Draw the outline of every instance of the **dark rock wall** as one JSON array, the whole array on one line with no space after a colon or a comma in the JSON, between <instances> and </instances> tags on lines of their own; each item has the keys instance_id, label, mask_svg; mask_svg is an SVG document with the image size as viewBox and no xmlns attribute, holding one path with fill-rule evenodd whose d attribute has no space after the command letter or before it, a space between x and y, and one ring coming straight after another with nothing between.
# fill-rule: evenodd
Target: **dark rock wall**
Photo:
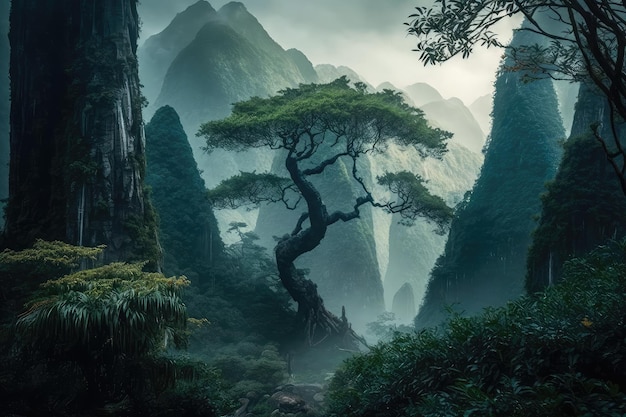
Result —
<instances>
[{"instance_id":1,"label":"dark rock wall","mask_svg":"<svg viewBox=\"0 0 626 417\"><path fill-rule=\"evenodd\" d=\"M156 259L158 255L152 211L144 196L143 181L145 167L144 144L136 53L139 24L135 0L23 0L12 4L10 37L11 47L11 159L6 231L7 242L14 246L28 245L34 238L57 239L80 245L107 244L106 258L111 260Z\"/></svg>"},{"instance_id":2,"label":"dark rock wall","mask_svg":"<svg viewBox=\"0 0 626 417\"><path fill-rule=\"evenodd\" d=\"M4 223L3 209L4 205L4 201L8 196L8 180L9 174L8 170L9 162L9 106L9 59L10 51L8 37L8 24L10 5L9 1L0 2L0 230L2 230Z\"/></svg>"}]
</instances>

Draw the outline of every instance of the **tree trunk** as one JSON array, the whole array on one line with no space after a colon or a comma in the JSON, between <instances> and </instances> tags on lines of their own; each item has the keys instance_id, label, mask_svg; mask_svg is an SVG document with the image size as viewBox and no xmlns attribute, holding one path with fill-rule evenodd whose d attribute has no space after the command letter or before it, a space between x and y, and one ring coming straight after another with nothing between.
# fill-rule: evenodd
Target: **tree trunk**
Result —
<instances>
[{"instance_id":1,"label":"tree trunk","mask_svg":"<svg viewBox=\"0 0 626 417\"><path fill-rule=\"evenodd\" d=\"M332 343L342 348L357 350L361 345L367 346L363 338L355 333L347 320L344 309L341 319L325 308L323 300L319 294L315 283L305 277L295 266L294 261L301 255L312 250L319 245L326 233L329 222L328 212L318 192L311 183L307 180L299 169L295 158L288 156L286 162L286 166L294 183L298 188L307 204L308 212L306 216L311 224L308 228L301 230L299 224L292 234L279 241L275 249L275 254L280 280L298 306L298 313L303 329L305 341L309 346L314 346L324 343Z\"/></svg>"}]
</instances>

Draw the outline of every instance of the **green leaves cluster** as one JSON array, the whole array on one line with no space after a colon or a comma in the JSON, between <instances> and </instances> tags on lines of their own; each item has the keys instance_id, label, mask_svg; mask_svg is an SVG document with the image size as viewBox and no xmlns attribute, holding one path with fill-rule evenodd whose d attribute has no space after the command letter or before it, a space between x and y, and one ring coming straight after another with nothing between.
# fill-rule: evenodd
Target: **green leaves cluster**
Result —
<instances>
[{"instance_id":1,"label":"green leaves cluster","mask_svg":"<svg viewBox=\"0 0 626 417\"><path fill-rule=\"evenodd\" d=\"M397 140L403 145L413 145L429 155L441 155L446 150L444 139L450 137L449 133L429 127L421 111L406 104L399 93L388 90L370 94L359 88L351 88L346 76L327 84L303 84L296 88L283 89L275 96L268 98L257 97L235 104L231 115L225 119L204 123L197 134L206 138L206 150L223 149L237 151L260 147L268 147L274 149L288 149L304 159L310 157L322 143L338 145L339 152L345 151L352 155L384 149L386 141Z\"/></svg>"},{"instance_id":2,"label":"green leaves cluster","mask_svg":"<svg viewBox=\"0 0 626 417\"><path fill-rule=\"evenodd\" d=\"M368 353L349 360L336 374L331 384L328 403L330 416L529 416L603 415L620 417L626 410L625 372L624 319L626 314L626 240L601 247L585 257L567 263L564 282L535 296L523 297L503 308L486 310L482 315L473 318L453 317L441 328L425 330L413 335L400 334L390 342L377 345Z\"/></svg>"},{"instance_id":3,"label":"green leaves cluster","mask_svg":"<svg viewBox=\"0 0 626 417\"><path fill-rule=\"evenodd\" d=\"M247 172L241 172L239 174L222 181L218 186L208 192L208 196L209 200L216 209L234 209L248 205L257 206L264 202L268 203L285 201L288 190L295 188L291 180L268 173L259 174ZM297 203L298 199L294 199L294 203Z\"/></svg>"},{"instance_id":4,"label":"green leaves cluster","mask_svg":"<svg viewBox=\"0 0 626 417\"><path fill-rule=\"evenodd\" d=\"M114 263L100 267L74 273L42 284L40 292L27 305L27 310L20 315L17 326L19 332L37 346L60 345L69 350L78 348L90 351L95 350L109 349L117 354L134 355L146 354L165 345L168 339L181 347L184 343L181 331L186 325L186 309L180 298L181 291L189 282L184 278L165 278L162 274L142 272L143 263L132 264Z\"/></svg>"},{"instance_id":5,"label":"green leaves cluster","mask_svg":"<svg viewBox=\"0 0 626 417\"><path fill-rule=\"evenodd\" d=\"M396 201L390 201L385 204L385 208L391 213L398 212L407 225L411 225L417 217L424 217L435 223L438 227L439 232L443 233L444 227L448 225L453 216L453 209L446 205L441 197L432 195L424 185L424 180L418 175L405 171L394 173L387 173L377 178L378 184L386 187L399 199Z\"/></svg>"}]
</instances>

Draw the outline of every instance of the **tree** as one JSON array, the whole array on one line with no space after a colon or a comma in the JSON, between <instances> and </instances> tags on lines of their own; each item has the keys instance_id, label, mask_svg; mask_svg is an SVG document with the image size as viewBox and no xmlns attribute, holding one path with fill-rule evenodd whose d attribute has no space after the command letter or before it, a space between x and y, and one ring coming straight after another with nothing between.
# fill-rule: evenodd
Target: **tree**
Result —
<instances>
[{"instance_id":1,"label":"tree","mask_svg":"<svg viewBox=\"0 0 626 417\"><path fill-rule=\"evenodd\" d=\"M374 198L373 188L359 170L358 158L383 152L390 141L406 146L415 146L423 156L441 156L446 150L445 140L452 135L428 125L421 111L406 104L398 93L388 90L371 94L366 92L363 84L350 88L347 78L343 77L327 84L307 84L295 89L286 89L269 98L255 97L234 105L232 114L225 119L202 124L198 135L206 137L207 151L219 148L234 151L265 148L283 152L288 179L267 173L242 173L224 181L209 193L213 206L234 208L247 204L257 205L264 202L283 202L288 209L304 208L292 232L280 238L275 246L275 258L281 282L298 305L298 315L304 330L304 338L310 346L329 340L343 339L347 345L359 338L351 329L344 314L341 319L327 311L314 283L307 279L294 263L299 256L316 248L324 237L329 226L341 221L345 222L358 218L362 205L369 204L392 213L400 213L407 222L424 215L442 229L453 214L440 197L431 195L420 177L408 172L388 173L378 178L378 184L395 194L394 199ZM310 180L341 159L348 162L352 177L363 193L355 200L351 211L329 211L320 192Z\"/></svg>"},{"instance_id":2,"label":"tree","mask_svg":"<svg viewBox=\"0 0 626 417\"><path fill-rule=\"evenodd\" d=\"M614 129L620 121L626 120L626 6L623 1L607 0L435 0L436 7L416 7L416 13L411 15L408 32L418 38L416 50L424 64L433 64L443 62L459 54L465 58L471 54L475 45L502 46L492 29L498 22L515 15L525 16L526 24L522 29L543 35L551 41L548 45L529 44L509 49L516 62L510 69L526 71L530 78L541 77L563 78L575 81L592 81L607 99L611 110L611 124ZM622 190L626 195L626 152L616 133L613 140L605 139L595 127L595 134L620 181Z\"/></svg>"}]
</instances>

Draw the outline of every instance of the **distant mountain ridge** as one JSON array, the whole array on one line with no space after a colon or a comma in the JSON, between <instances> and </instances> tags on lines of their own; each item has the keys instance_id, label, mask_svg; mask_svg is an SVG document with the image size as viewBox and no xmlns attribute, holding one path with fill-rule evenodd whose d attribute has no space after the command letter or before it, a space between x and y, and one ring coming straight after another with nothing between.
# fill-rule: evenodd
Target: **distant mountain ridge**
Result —
<instances>
[{"instance_id":1,"label":"distant mountain ridge","mask_svg":"<svg viewBox=\"0 0 626 417\"><path fill-rule=\"evenodd\" d=\"M189 44L196 36L198 31L209 21L217 18L217 13L207 1L201 0L176 15L169 25L161 32L148 38L138 50L138 58L141 63L139 68L140 76L143 86L142 92L151 104L156 99L161 89L162 83L168 68L181 50Z\"/></svg>"}]
</instances>

